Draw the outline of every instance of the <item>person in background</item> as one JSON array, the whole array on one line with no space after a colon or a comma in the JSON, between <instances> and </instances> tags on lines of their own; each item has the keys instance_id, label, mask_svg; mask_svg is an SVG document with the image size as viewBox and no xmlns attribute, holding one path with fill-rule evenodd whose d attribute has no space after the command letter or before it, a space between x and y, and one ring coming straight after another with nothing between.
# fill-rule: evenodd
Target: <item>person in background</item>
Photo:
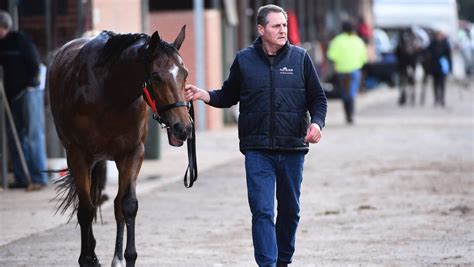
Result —
<instances>
[{"instance_id":1,"label":"person in background","mask_svg":"<svg viewBox=\"0 0 474 267\"><path fill-rule=\"evenodd\" d=\"M20 32L11 30L12 24L12 18L6 11L0 10L0 64L3 68L4 74L4 85L8 102L10 106L18 135L31 179L31 185L22 167L18 151L14 145L11 128L8 132L10 140L10 151L15 179L14 183L10 185L10 188L25 188L29 191L38 190L42 188L48 184L48 177L46 173L41 172L47 170L47 161L45 145L44 112L44 82L46 74L46 67L40 68L40 61L38 53L35 46L27 36Z\"/></svg>"},{"instance_id":2,"label":"person in background","mask_svg":"<svg viewBox=\"0 0 474 267\"><path fill-rule=\"evenodd\" d=\"M355 33L353 24L347 20L342 23L342 32L338 35L330 42L327 54L328 58L333 62L337 77L338 84L341 91L341 97L343 102L346 120L347 124L352 124L354 120L355 99L359 90L361 79L361 70L367 61L367 47L361 38Z\"/></svg>"},{"instance_id":3,"label":"person in background","mask_svg":"<svg viewBox=\"0 0 474 267\"><path fill-rule=\"evenodd\" d=\"M469 28L465 27L460 27L457 34L458 43L459 49L461 52L462 58L463 60L465 77L468 78L474 73L474 56L473 49L474 47L470 44L474 42L470 38Z\"/></svg>"},{"instance_id":4,"label":"person in background","mask_svg":"<svg viewBox=\"0 0 474 267\"><path fill-rule=\"evenodd\" d=\"M428 48L429 53L431 60L431 72L433 76L434 102L435 106L445 107L445 87L446 77L452 70L451 48L449 43L445 35L442 31L437 31L434 39Z\"/></svg>"},{"instance_id":5,"label":"person in background","mask_svg":"<svg viewBox=\"0 0 474 267\"><path fill-rule=\"evenodd\" d=\"M360 16L359 16L357 28L357 33L362 40L368 45L372 37L373 32L372 29L366 21L364 17L362 15Z\"/></svg>"},{"instance_id":6,"label":"person in background","mask_svg":"<svg viewBox=\"0 0 474 267\"><path fill-rule=\"evenodd\" d=\"M309 143L318 143L321 138L321 130L324 126L327 108L327 101L311 59L304 49L289 44L287 33L287 14L281 7L274 5L267 5L259 8L257 16L257 28L259 36L252 45L238 52L230 69L230 73L221 90L206 91L193 85L186 85L186 100L201 100L212 106L221 108L230 107L240 101L240 113L238 123L240 143L240 149L245 157L248 199L252 217L252 232L255 260L259 266L286 266L292 262L292 257L295 250L295 237L300 215L300 198L304 159L309 147ZM274 220L275 202L275 193L277 201L277 211L276 224Z\"/></svg>"}]
</instances>

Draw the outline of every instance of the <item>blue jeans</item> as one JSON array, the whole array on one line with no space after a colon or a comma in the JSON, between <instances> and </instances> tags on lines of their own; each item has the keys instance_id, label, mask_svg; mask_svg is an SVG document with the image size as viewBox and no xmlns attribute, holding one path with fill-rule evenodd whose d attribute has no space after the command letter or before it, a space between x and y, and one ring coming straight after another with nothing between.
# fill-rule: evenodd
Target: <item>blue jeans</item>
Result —
<instances>
[{"instance_id":1,"label":"blue jeans","mask_svg":"<svg viewBox=\"0 0 474 267\"><path fill-rule=\"evenodd\" d=\"M348 79L348 82L342 81L341 84L342 88L341 92L341 96L344 101L352 100L355 99L358 93L360 85L361 79L362 74L360 70L357 70L350 73L344 74L340 74L340 76L344 76L342 78L343 80L346 75Z\"/></svg>"},{"instance_id":2,"label":"blue jeans","mask_svg":"<svg viewBox=\"0 0 474 267\"><path fill-rule=\"evenodd\" d=\"M47 160L45 144L44 113L44 91L36 89L34 90L26 90L9 102L10 106L20 142L31 177L32 183L43 184L48 184L48 179L47 173L41 172L47 170ZM10 153L12 158L13 169L15 176L15 183L25 186L28 182L22 167L19 155L16 148L10 127L8 127Z\"/></svg>"},{"instance_id":3,"label":"blue jeans","mask_svg":"<svg viewBox=\"0 0 474 267\"><path fill-rule=\"evenodd\" d=\"M341 91L341 98L343 102L346 119L347 122L352 123L353 121L353 116L355 107L355 99L358 93L360 85L361 77L361 70L357 70L352 72L343 74L338 74L339 84Z\"/></svg>"},{"instance_id":4,"label":"blue jeans","mask_svg":"<svg viewBox=\"0 0 474 267\"><path fill-rule=\"evenodd\" d=\"M305 153L304 151L285 152L265 151L245 151L245 162L247 183L248 199L252 215L252 233L255 257L256 261L259 266L275 266L277 261L284 263L291 263L293 254L295 250L295 236L299 219L300 204L299 202ZM275 203L275 193L277 201L277 212L276 225L274 221Z\"/></svg>"}]
</instances>

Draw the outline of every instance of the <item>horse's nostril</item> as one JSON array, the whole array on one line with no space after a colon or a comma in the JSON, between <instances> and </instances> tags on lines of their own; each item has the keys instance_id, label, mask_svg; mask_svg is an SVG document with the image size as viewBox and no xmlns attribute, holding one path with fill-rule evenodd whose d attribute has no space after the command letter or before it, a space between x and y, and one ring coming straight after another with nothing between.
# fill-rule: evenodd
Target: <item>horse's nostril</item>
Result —
<instances>
[{"instance_id":1,"label":"horse's nostril","mask_svg":"<svg viewBox=\"0 0 474 267\"><path fill-rule=\"evenodd\" d=\"M173 132L176 137L182 140L185 140L187 137L189 131L189 127L185 127L183 124L179 123L175 123L173 126Z\"/></svg>"}]
</instances>

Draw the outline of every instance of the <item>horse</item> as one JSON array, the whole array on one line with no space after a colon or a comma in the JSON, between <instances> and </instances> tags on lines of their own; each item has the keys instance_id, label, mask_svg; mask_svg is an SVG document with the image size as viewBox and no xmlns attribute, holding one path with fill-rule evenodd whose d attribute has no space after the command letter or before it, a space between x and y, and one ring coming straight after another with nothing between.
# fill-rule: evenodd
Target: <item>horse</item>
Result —
<instances>
[{"instance_id":1,"label":"horse","mask_svg":"<svg viewBox=\"0 0 474 267\"><path fill-rule=\"evenodd\" d=\"M421 53L420 62L421 65L423 70L423 74L421 86L420 99L420 104L424 106L426 93L429 77L432 76L432 64L433 64L429 50L429 45L424 47ZM426 33L428 38L429 43L430 45L435 38L435 31L431 29L427 28L423 28Z\"/></svg>"},{"instance_id":2,"label":"horse","mask_svg":"<svg viewBox=\"0 0 474 267\"><path fill-rule=\"evenodd\" d=\"M156 30L151 36L144 34L117 34L106 30L93 38L80 38L71 41L60 48L50 64L48 76L49 94L52 112L58 135L66 152L68 173L58 181L60 201L57 208L63 213L71 206L73 210L70 220L76 212L81 234L81 251L78 261L80 266L100 266L95 250L96 241L92 229L92 221L97 218L97 211L100 199L103 162L107 160L115 161L119 176L119 187L114 202L115 221L117 226L115 248L112 266L122 266L125 258L126 266L134 266L137 258L135 243L135 219L138 209L138 201L136 195L137 178L144 156L144 144L147 133L147 105L151 107L159 123L167 129L169 143L173 146L181 146L193 130L193 124L189 111L189 103L185 101L184 88L188 72L179 53L180 48L185 38L185 26L183 26L173 43L164 42ZM126 247L123 253L123 237L126 225Z\"/></svg>"},{"instance_id":3,"label":"horse","mask_svg":"<svg viewBox=\"0 0 474 267\"><path fill-rule=\"evenodd\" d=\"M398 101L399 105L404 105L408 98L413 105L415 102L415 73L417 64L417 60L418 50L416 46L414 41L415 37L413 33L410 28L405 29L401 29L399 32L399 38L397 46L395 51L397 59L397 67L399 78L400 96Z\"/></svg>"},{"instance_id":4,"label":"horse","mask_svg":"<svg viewBox=\"0 0 474 267\"><path fill-rule=\"evenodd\" d=\"M411 27L399 29L398 34L398 43L396 47L395 52L397 59L397 70L399 78L400 96L398 101L399 105L404 105L408 99L413 106L415 103L416 93L416 89L415 85L416 81L416 69L418 64L421 64L423 71L423 76L420 97L420 104L424 103L427 81L428 79L430 62L428 56L427 58L426 49L431 41L425 29L417 26L413 26Z\"/></svg>"}]
</instances>

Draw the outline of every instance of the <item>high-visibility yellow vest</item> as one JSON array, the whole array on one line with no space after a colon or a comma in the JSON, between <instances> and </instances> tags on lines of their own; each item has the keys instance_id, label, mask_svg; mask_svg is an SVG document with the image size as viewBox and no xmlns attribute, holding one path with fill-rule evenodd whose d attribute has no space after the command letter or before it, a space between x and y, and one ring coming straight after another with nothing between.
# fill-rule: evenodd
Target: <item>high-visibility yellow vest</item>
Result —
<instances>
[{"instance_id":1,"label":"high-visibility yellow vest","mask_svg":"<svg viewBox=\"0 0 474 267\"><path fill-rule=\"evenodd\" d=\"M365 44L362 39L355 34L341 33L334 38L330 43L327 53L328 58L334 63L335 70L339 73L349 73L362 68L367 61L367 48Z\"/></svg>"}]
</instances>

